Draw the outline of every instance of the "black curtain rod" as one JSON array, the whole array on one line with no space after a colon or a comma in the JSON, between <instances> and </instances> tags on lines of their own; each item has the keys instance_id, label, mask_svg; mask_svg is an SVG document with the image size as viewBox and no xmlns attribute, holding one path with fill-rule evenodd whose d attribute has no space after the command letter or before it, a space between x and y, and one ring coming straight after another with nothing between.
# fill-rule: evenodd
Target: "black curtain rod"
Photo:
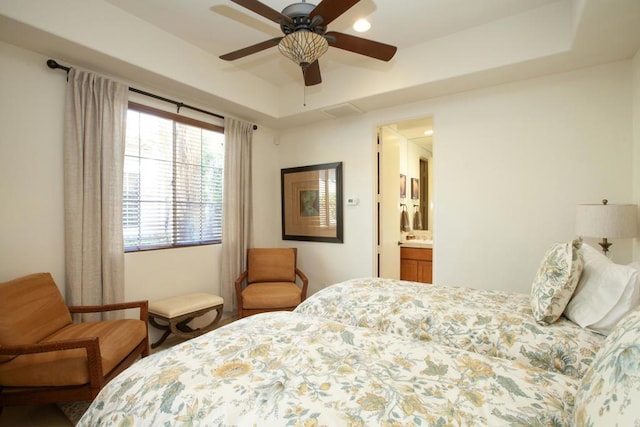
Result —
<instances>
[{"instance_id":1,"label":"black curtain rod","mask_svg":"<svg viewBox=\"0 0 640 427\"><path fill-rule=\"evenodd\" d=\"M154 94L135 88L129 86L129 91L137 93L176 105L178 114L181 108L187 108L195 111L213 116L224 120L224 116L214 113L173 100ZM48 59L46 63L49 68L54 69L61 69L68 73L71 68L67 66L63 66L52 59ZM254 124L252 129L257 130L257 125Z\"/></svg>"}]
</instances>

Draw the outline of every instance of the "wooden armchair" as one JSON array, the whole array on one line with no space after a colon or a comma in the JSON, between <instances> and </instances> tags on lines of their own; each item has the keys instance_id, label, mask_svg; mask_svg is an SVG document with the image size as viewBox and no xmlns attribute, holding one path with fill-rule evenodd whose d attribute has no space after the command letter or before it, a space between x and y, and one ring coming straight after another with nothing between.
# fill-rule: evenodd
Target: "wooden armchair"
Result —
<instances>
[{"instance_id":1,"label":"wooden armchair","mask_svg":"<svg viewBox=\"0 0 640 427\"><path fill-rule=\"evenodd\" d=\"M308 283L308 279L305 274L296 267L297 253L297 248L252 248L247 250L247 270L240 275L235 283L238 311L238 318L244 317L263 312L284 310L291 311L306 299ZM301 280L302 288L296 283L296 276Z\"/></svg>"},{"instance_id":2,"label":"wooden armchair","mask_svg":"<svg viewBox=\"0 0 640 427\"><path fill-rule=\"evenodd\" d=\"M0 284L0 414L4 406L23 405L83 400L93 400L104 385L136 360L149 354L147 323L148 309L147 301L130 302L98 306L67 307L50 273L37 273ZM99 312L139 308L140 319L107 320L95 322L72 323L71 313Z\"/></svg>"}]
</instances>

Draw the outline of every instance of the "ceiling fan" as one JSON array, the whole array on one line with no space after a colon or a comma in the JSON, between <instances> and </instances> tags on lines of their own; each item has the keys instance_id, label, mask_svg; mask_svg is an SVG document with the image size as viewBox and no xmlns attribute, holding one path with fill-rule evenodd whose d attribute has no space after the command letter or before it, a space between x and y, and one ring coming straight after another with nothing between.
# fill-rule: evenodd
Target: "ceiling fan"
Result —
<instances>
[{"instance_id":1,"label":"ceiling fan","mask_svg":"<svg viewBox=\"0 0 640 427\"><path fill-rule=\"evenodd\" d=\"M222 55L221 59L230 61L244 57L278 45L280 52L302 68L305 86L312 86L322 82L318 59L331 46L388 62L394 55L398 48L390 45L334 31L328 31L326 26L358 2L360 0L322 0L317 6L307 2L294 3L286 7L280 13L257 0L230 0L235 3L279 24L284 36L270 39L257 44Z\"/></svg>"}]
</instances>

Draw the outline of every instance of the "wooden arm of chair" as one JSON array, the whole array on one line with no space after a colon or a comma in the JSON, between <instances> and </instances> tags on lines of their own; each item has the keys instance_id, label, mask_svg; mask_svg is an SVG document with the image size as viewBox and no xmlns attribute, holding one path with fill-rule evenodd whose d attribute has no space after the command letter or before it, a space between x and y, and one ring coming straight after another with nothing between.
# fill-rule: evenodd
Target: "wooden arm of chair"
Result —
<instances>
[{"instance_id":1,"label":"wooden arm of chair","mask_svg":"<svg viewBox=\"0 0 640 427\"><path fill-rule=\"evenodd\" d=\"M98 337L88 337L86 338L81 338L64 340L33 344L0 346L0 355L4 355L17 356L25 354L32 354L84 348L87 354L88 371L89 381L92 387L102 387L103 381L102 360Z\"/></svg>"},{"instance_id":2,"label":"wooden arm of chair","mask_svg":"<svg viewBox=\"0 0 640 427\"><path fill-rule=\"evenodd\" d=\"M301 295L301 302L305 300L307 295L308 279L306 275L300 270L296 267L296 274L302 281L303 285Z\"/></svg>"},{"instance_id":3,"label":"wooden arm of chair","mask_svg":"<svg viewBox=\"0 0 640 427\"><path fill-rule=\"evenodd\" d=\"M30 354L82 348L89 348L94 346L98 353L100 352L98 342L99 341L98 337L90 337L86 338L80 338L32 344L14 345L0 345L0 355L13 355Z\"/></svg>"},{"instance_id":4,"label":"wooden arm of chair","mask_svg":"<svg viewBox=\"0 0 640 427\"><path fill-rule=\"evenodd\" d=\"M242 307L241 295L242 289L242 284L244 280L248 277L248 271L249 270L245 271L236 279L235 284L236 295L237 303L237 307Z\"/></svg>"},{"instance_id":5,"label":"wooden arm of chair","mask_svg":"<svg viewBox=\"0 0 640 427\"><path fill-rule=\"evenodd\" d=\"M235 283L235 287L237 292L242 290L242 283L248 276L248 271L245 271L236 279Z\"/></svg>"},{"instance_id":6,"label":"wooden arm of chair","mask_svg":"<svg viewBox=\"0 0 640 427\"><path fill-rule=\"evenodd\" d=\"M103 312L139 308L140 310L140 320L147 322L148 318L148 300L143 300L141 301L135 301L102 305L86 306L68 306L69 311L72 313L88 313Z\"/></svg>"}]
</instances>

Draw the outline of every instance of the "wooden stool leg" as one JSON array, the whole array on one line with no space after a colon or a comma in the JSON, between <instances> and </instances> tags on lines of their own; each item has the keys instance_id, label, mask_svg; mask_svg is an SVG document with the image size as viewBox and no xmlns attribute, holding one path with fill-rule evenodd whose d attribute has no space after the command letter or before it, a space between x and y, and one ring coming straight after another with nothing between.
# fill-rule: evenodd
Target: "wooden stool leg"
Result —
<instances>
[{"instance_id":1,"label":"wooden stool leg","mask_svg":"<svg viewBox=\"0 0 640 427\"><path fill-rule=\"evenodd\" d=\"M223 310L223 305L211 307L186 315L171 319L170 324L171 331L176 335L187 339L196 337L212 330L219 323ZM212 310L217 310L217 315L209 324L201 328L194 329L187 325L188 322L207 313Z\"/></svg>"},{"instance_id":2,"label":"wooden stool leg","mask_svg":"<svg viewBox=\"0 0 640 427\"><path fill-rule=\"evenodd\" d=\"M204 309L171 318L167 318L153 313L149 313L149 323L156 328L165 331L161 337L155 342L151 344L151 348L154 349L163 343L171 333L181 338L188 339L196 337L212 330L219 322L222 316L223 310L223 304L209 307ZM213 310L217 310L217 314L211 323L204 327L195 329L188 325L192 320L205 314ZM158 318L168 324L162 324L158 323Z\"/></svg>"},{"instance_id":3,"label":"wooden stool leg","mask_svg":"<svg viewBox=\"0 0 640 427\"><path fill-rule=\"evenodd\" d=\"M193 329L187 324L195 318L192 316L189 317L185 318L179 317L181 318L172 319L169 326L170 326L171 330L175 335L189 338L197 336L197 334L193 334L199 330Z\"/></svg>"},{"instance_id":4,"label":"wooden stool leg","mask_svg":"<svg viewBox=\"0 0 640 427\"><path fill-rule=\"evenodd\" d=\"M163 335L155 342L150 345L151 348L154 349L156 348L164 342L168 337L171 333L171 329L170 329L169 325L164 325L160 324L156 321L155 317L149 316L149 323L155 327L159 329L164 331Z\"/></svg>"},{"instance_id":5,"label":"wooden stool leg","mask_svg":"<svg viewBox=\"0 0 640 427\"><path fill-rule=\"evenodd\" d=\"M223 308L222 306L218 306L213 308L217 311L216 317L212 320L213 321L206 326L205 326L199 329L199 333L202 334L214 329L214 328L219 322L222 316L223 312Z\"/></svg>"}]
</instances>

